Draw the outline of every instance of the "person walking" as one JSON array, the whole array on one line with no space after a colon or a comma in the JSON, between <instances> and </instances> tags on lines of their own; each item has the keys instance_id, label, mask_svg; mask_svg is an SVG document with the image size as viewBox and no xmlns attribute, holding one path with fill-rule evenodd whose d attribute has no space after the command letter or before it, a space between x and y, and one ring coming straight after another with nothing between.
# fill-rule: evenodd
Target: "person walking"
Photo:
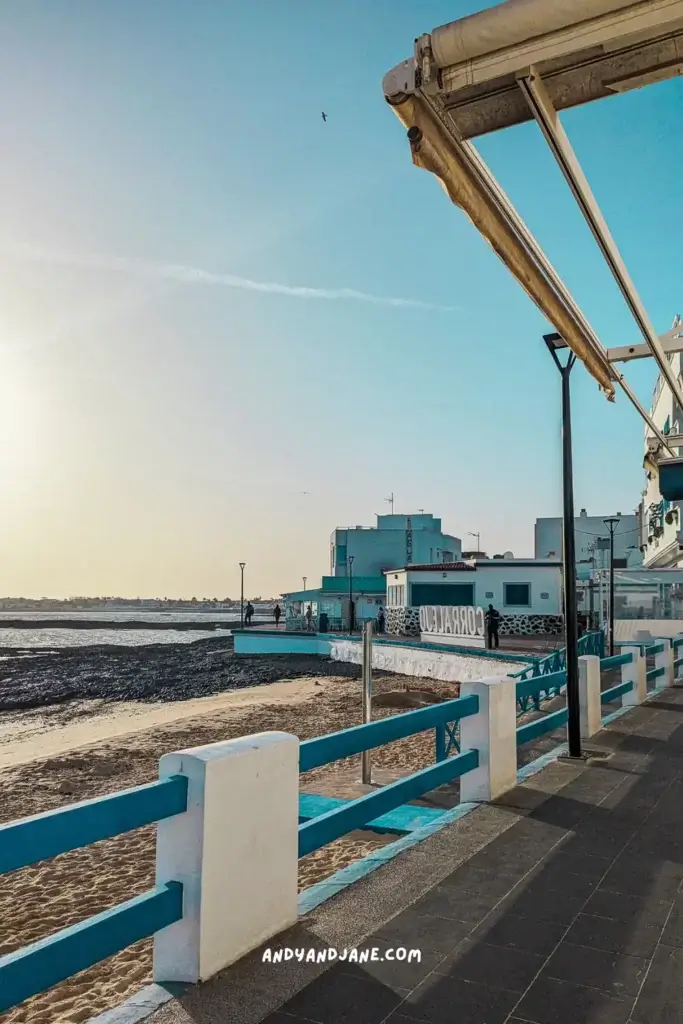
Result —
<instances>
[{"instance_id":1,"label":"person walking","mask_svg":"<svg viewBox=\"0 0 683 1024\"><path fill-rule=\"evenodd\" d=\"M485 616L487 628L487 646L490 648L499 648L499 631L500 613L496 610L492 604L489 604L488 609Z\"/></svg>"},{"instance_id":2,"label":"person walking","mask_svg":"<svg viewBox=\"0 0 683 1024\"><path fill-rule=\"evenodd\" d=\"M383 607L384 606L380 606L377 616L377 631L380 635L384 633L385 625L385 613Z\"/></svg>"},{"instance_id":3,"label":"person walking","mask_svg":"<svg viewBox=\"0 0 683 1024\"><path fill-rule=\"evenodd\" d=\"M281 609L279 605L280 604L276 604L274 611L274 619L276 628L278 628L281 615Z\"/></svg>"},{"instance_id":4,"label":"person walking","mask_svg":"<svg viewBox=\"0 0 683 1024\"><path fill-rule=\"evenodd\" d=\"M307 607L305 615L307 626L307 630L311 632L312 626L312 607L310 603Z\"/></svg>"}]
</instances>

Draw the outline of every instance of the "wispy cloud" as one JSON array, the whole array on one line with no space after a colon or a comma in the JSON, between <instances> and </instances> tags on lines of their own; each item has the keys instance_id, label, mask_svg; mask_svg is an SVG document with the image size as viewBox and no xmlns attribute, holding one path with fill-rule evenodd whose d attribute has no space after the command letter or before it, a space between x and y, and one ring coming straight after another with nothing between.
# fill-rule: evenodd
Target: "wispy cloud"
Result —
<instances>
[{"instance_id":1,"label":"wispy cloud","mask_svg":"<svg viewBox=\"0 0 683 1024\"><path fill-rule=\"evenodd\" d=\"M128 257L87 253L80 254L61 251L45 250L22 246L3 251L14 256L32 261L85 269L98 269L131 274L191 285L209 285L310 300L347 301L356 301L392 307L417 308L452 312L456 307L425 302L413 298L381 296L348 288L323 288L256 280L231 274L218 273L197 267L171 263L160 263Z\"/></svg>"}]
</instances>

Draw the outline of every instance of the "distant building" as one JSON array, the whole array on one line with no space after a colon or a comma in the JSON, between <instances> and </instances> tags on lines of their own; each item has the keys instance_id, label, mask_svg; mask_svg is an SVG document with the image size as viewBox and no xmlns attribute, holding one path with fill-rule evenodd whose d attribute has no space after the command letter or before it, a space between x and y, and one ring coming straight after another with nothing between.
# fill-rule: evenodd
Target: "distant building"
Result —
<instances>
[{"instance_id":1,"label":"distant building","mask_svg":"<svg viewBox=\"0 0 683 1024\"><path fill-rule=\"evenodd\" d=\"M575 539L577 579L581 581L593 578L598 570L609 567L609 530L604 521L611 513L606 513L602 516L588 516L586 510L582 509L579 516L575 518ZM620 521L614 532L614 568L626 569L641 566L643 559L640 547L638 515L634 514L623 515L616 513ZM563 522L561 516L536 519L534 535L534 551L536 559L562 559L563 549Z\"/></svg>"},{"instance_id":2,"label":"distant building","mask_svg":"<svg viewBox=\"0 0 683 1024\"><path fill-rule=\"evenodd\" d=\"M334 577L347 577L349 570L349 557L353 557L352 572L355 577L377 577L397 565L416 564L441 564L456 561L461 558L461 539L442 532L442 521L431 514L419 512L413 515L395 514L377 515L376 527L365 528L361 526L344 529L337 528L331 535L330 572Z\"/></svg>"},{"instance_id":3,"label":"distant building","mask_svg":"<svg viewBox=\"0 0 683 1024\"><path fill-rule=\"evenodd\" d=\"M305 618L307 607L311 605L312 627L322 631L348 629L350 620L350 601L353 601L354 622L358 628L365 620L376 620L380 607L385 605L386 583L384 576L356 576L355 564L352 578L324 576L319 587L282 594L286 628L290 630L305 628L307 624Z\"/></svg>"},{"instance_id":4,"label":"distant building","mask_svg":"<svg viewBox=\"0 0 683 1024\"><path fill-rule=\"evenodd\" d=\"M490 602L500 613L500 635L549 635L561 633L563 628L561 585L561 562L556 559L535 560L527 559L484 559L458 562L442 565L414 564L386 572L387 590L387 632L414 635L419 633L419 611L421 606L452 606L487 607Z\"/></svg>"}]
</instances>

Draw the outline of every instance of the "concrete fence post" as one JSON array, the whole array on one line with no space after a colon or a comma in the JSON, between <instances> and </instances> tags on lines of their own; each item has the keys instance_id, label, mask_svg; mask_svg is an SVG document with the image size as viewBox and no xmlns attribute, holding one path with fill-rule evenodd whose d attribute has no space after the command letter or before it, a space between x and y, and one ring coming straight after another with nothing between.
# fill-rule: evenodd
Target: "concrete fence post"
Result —
<instances>
[{"instance_id":1,"label":"concrete fence post","mask_svg":"<svg viewBox=\"0 0 683 1024\"><path fill-rule=\"evenodd\" d=\"M297 921L299 742L296 736L279 732L267 732L163 755L159 765L160 778L181 774L188 777L188 808L185 813L160 821L157 826L156 884L173 880L183 883L183 919L157 933L154 940L154 979L158 982L202 982Z\"/></svg>"},{"instance_id":2,"label":"concrete fence post","mask_svg":"<svg viewBox=\"0 0 683 1024\"><path fill-rule=\"evenodd\" d=\"M633 684L632 689L622 695L622 706L632 706L642 704L647 697L646 659L640 647L629 647L625 646L620 649L622 654L632 653L632 662L622 665L621 676L623 684L630 680Z\"/></svg>"},{"instance_id":3,"label":"concrete fence post","mask_svg":"<svg viewBox=\"0 0 683 1024\"><path fill-rule=\"evenodd\" d=\"M479 767L461 777L460 792L462 802L485 802L493 800L517 785L516 681L508 677L463 682L459 691L462 697L472 694L479 698L479 713L460 720L460 748L462 752L472 749L479 751Z\"/></svg>"},{"instance_id":4,"label":"concrete fence post","mask_svg":"<svg viewBox=\"0 0 683 1024\"><path fill-rule=\"evenodd\" d=\"M582 739L589 739L602 729L600 657L593 655L586 655L579 658L580 729Z\"/></svg>"},{"instance_id":5,"label":"concrete fence post","mask_svg":"<svg viewBox=\"0 0 683 1024\"><path fill-rule=\"evenodd\" d=\"M673 686L674 680L674 652L671 639L668 638L656 641L658 645L662 644L664 648L663 652L655 655L655 668L664 668L664 674L658 677L655 683L657 688Z\"/></svg>"}]
</instances>

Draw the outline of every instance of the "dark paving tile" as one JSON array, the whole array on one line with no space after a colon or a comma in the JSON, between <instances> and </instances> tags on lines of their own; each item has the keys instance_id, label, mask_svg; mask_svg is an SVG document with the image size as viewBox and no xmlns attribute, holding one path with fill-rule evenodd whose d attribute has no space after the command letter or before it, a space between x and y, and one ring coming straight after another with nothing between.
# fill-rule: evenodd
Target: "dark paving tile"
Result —
<instances>
[{"instance_id":1,"label":"dark paving tile","mask_svg":"<svg viewBox=\"0 0 683 1024\"><path fill-rule=\"evenodd\" d=\"M579 945L615 953L626 953L636 956L648 958L652 956L660 936L660 929L640 924L637 920L626 924L622 921L580 914L566 935L566 941Z\"/></svg>"},{"instance_id":2,"label":"dark paving tile","mask_svg":"<svg viewBox=\"0 0 683 1024\"><path fill-rule=\"evenodd\" d=\"M595 989L579 986L542 976L533 985L516 1008L516 1012L521 1019L539 1024L604 1024L627 1024L633 1004L633 998L625 999L608 995Z\"/></svg>"},{"instance_id":3,"label":"dark paving tile","mask_svg":"<svg viewBox=\"0 0 683 1024\"><path fill-rule=\"evenodd\" d=\"M683 896L679 895L675 900L671 909L671 913L666 922L662 935L661 941L665 944L670 946L683 947Z\"/></svg>"},{"instance_id":4,"label":"dark paving tile","mask_svg":"<svg viewBox=\"0 0 683 1024\"><path fill-rule=\"evenodd\" d=\"M654 956L648 975L632 1014L632 1020L638 1024L679 1024L683 1016L683 949L661 945Z\"/></svg>"},{"instance_id":5,"label":"dark paving tile","mask_svg":"<svg viewBox=\"0 0 683 1024\"><path fill-rule=\"evenodd\" d=\"M497 946L510 947L547 958L561 940L566 929L565 925L547 921L530 919L514 913L505 913L492 923L484 922L471 935L471 940Z\"/></svg>"},{"instance_id":6,"label":"dark paving tile","mask_svg":"<svg viewBox=\"0 0 683 1024\"><path fill-rule=\"evenodd\" d=\"M637 996L648 969L649 959L578 946L568 942L562 942L548 962L543 971L544 976L597 989L616 996L633 997Z\"/></svg>"},{"instance_id":7,"label":"dark paving tile","mask_svg":"<svg viewBox=\"0 0 683 1024\"><path fill-rule=\"evenodd\" d=\"M367 945L373 945L375 938L386 941L396 947L401 946L410 949L417 949L447 953L452 951L458 943L469 936L474 926L472 922L463 922L449 918L444 918L433 915L419 915L411 907L390 921L375 933L373 938L367 940Z\"/></svg>"},{"instance_id":8,"label":"dark paving tile","mask_svg":"<svg viewBox=\"0 0 683 1024\"><path fill-rule=\"evenodd\" d=\"M301 1018L296 1018L288 1014L285 1014L279 1011L272 1013L262 1020L259 1024L297 1024L297 1021L301 1021Z\"/></svg>"},{"instance_id":9,"label":"dark paving tile","mask_svg":"<svg viewBox=\"0 0 683 1024\"><path fill-rule=\"evenodd\" d=\"M610 868L614 858L587 854L574 854L571 850L571 844L565 850L553 855L550 860L547 868L548 872L556 872L561 875L568 873L580 875L593 879L601 879Z\"/></svg>"},{"instance_id":10,"label":"dark paving tile","mask_svg":"<svg viewBox=\"0 0 683 1024\"><path fill-rule=\"evenodd\" d=\"M416 913L433 915L478 923L495 907L502 897L485 890L480 892L471 891L442 886L437 886L411 906Z\"/></svg>"},{"instance_id":11,"label":"dark paving tile","mask_svg":"<svg viewBox=\"0 0 683 1024\"><path fill-rule=\"evenodd\" d=\"M499 868L480 868L469 865L461 867L441 881L440 886L446 888L452 888L464 891L476 891L480 888L493 896L505 896L523 877L529 869L521 866L514 870L501 863Z\"/></svg>"},{"instance_id":12,"label":"dark paving tile","mask_svg":"<svg viewBox=\"0 0 683 1024\"><path fill-rule=\"evenodd\" d=\"M654 927L663 927L667 919L672 905L671 901L664 901L652 900L598 889L583 908L584 914L612 919L629 923L634 920L643 925Z\"/></svg>"},{"instance_id":13,"label":"dark paving tile","mask_svg":"<svg viewBox=\"0 0 683 1024\"><path fill-rule=\"evenodd\" d=\"M390 987L396 987L404 989L413 989L443 962L444 956L443 952L432 952L418 949L419 958L415 956L412 950L407 950L414 955L409 959L396 959L397 947L380 939L373 939L364 944L362 952L368 951L372 958L366 962L340 961L337 966L341 973L373 978Z\"/></svg>"},{"instance_id":14,"label":"dark paving tile","mask_svg":"<svg viewBox=\"0 0 683 1024\"><path fill-rule=\"evenodd\" d=\"M657 862L655 853L649 859L631 858L627 855L619 859L599 883L599 889L607 891L618 892L644 899L659 900L673 900L679 890L682 881L681 866L665 862Z\"/></svg>"},{"instance_id":15,"label":"dark paving tile","mask_svg":"<svg viewBox=\"0 0 683 1024\"><path fill-rule=\"evenodd\" d=\"M460 945L454 953L448 955L436 968L436 973L447 977L452 980L463 980L470 981L493 988L498 988L521 993L525 991L544 964L544 957L509 947L492 946L484 943L467 940Z\"/></svg>"},{"instance_id":16,"label":"dark paving tile","mask_svg":"<svg viewBox=\"0 0 683 1024\"><path fill-rule=\"evenodd\" d=\"M550 865L540 868L529 882L527 888L545 899L548 892L561 892L567 895L587 900L599 884L600 879L592 878L588 876L562 871L559 866Z\"/></svg>"},{"instance_id":17,"label":"dark paving tile","mask_svg":"<svg viewBox=\"0 0 683 1024\"><path fill-rule=\"evenodd\" d=\"M418 1021L423 1021L429 1024L477 1024L503 1024L519 998L519 994L498 989L493 989L465 980L449 980L440 976L432 976L407 997L397 1012Z\"/></svg>"},{"instance_id":18,"label":"dark paving tile","mask_svg":"<svg viewBox=\"0 0 683 1024\"><path fill-rule=\"evenodd\" d=\"M343 973L337 968L333 968L315 980L280 1008L280 1012L324 1024L340 1024L347 1021L351 1024L379 1024L398 1006L407 991L398 991L373 979L357 977Z\"/></svg>"},{"instance_id":19,"label":"dark paving tile","mask_svg":"<svg viewBox=\"0 0 683 1024\"><path fill-rule=\"evenodd\" d=\"M505 899L500 909L506 913L512 913L535 920L554 922L568 926L583 908L586 900L586 895L582 893L576 894L572 892L570 883L568 892L554 890L552 891L542 886L533 885L525 888L521 886Z\"/></svg>"}]
</instances>

